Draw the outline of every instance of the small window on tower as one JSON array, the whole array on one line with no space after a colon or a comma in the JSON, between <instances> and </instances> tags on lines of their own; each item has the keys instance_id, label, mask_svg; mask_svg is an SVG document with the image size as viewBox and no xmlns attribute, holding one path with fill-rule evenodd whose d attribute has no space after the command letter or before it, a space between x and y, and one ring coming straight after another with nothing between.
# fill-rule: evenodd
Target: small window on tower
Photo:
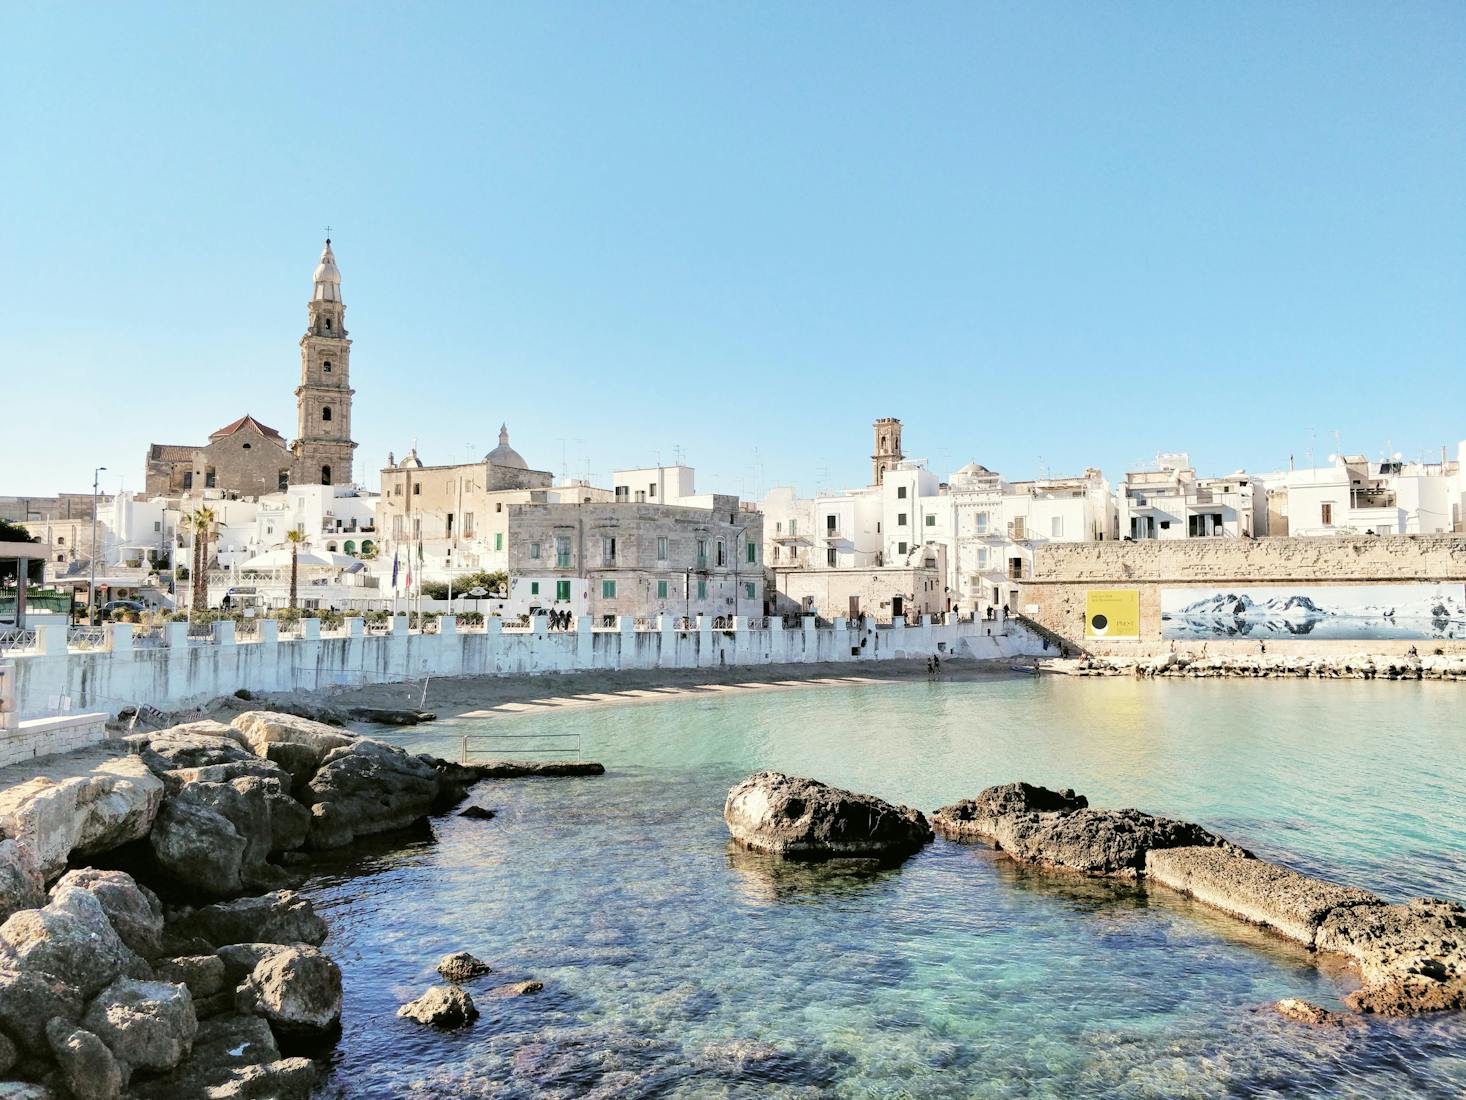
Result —
<instances>
[{"instance_id":1,"label":"small window on tower","mask_svg":"<svg viewBox=\"0 0 1466 1100\"><path fill-rule=\"evenodd\" d=\"M322 412L322 420L328 422L332 420L332 411L330 407L323 407Z\"/></svg>"},{"instance_id":2,"label":"small window on tower","mask_svg":"<svg viewBox=\"0 0 1466 1100\"><path fill-rule=\"evenodd\" d=\"M332 484L331 475L331 468L328 464L321 467L321 485L328 485Z\"/></svg>"},{"instance_id":3,"label":"small window on tower","mask_svg":"<svg viewBox=\"0 0 1466 1100\"><path fill-rule=\"evenodd\" d=\"M323 361L323 373L332 373L332 365L330 361Z\"/></svg>"},{"instance_id":4,"label":"small window on tower","mask_svg":"<svg viewBox=\"0 0 1466 1100\"><path fill-rule=\"evenodd\" d=\"M332 322L330 318L325 318L325 327L328 332L332 329Z\"/></svg>"}]
</instances>

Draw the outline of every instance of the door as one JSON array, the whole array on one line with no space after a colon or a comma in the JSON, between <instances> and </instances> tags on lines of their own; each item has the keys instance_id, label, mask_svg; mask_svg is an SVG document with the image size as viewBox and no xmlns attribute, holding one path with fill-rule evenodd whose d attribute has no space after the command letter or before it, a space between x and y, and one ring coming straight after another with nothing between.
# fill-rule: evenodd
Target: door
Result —
<instances>
[{"instance_id":1,"label":"door","mask_svg":"<svg viewBox=\"0 0 1466 1100\"><path fill-rule=\"evenodd\" d=\"M892 599L892 617L895 619L902 617L904 612L903 603L903 597L895 595Z\"/></svg>"},{"instance_id":2,"label":"door","mask_svg":"<svg viewBox=\"0 0 1466 1100\"><path fill-rule=\"evenodd\" d=\"M851 595L848 599L848 620L853 621L858 619L860 612L859 608L860 602L858 595Z\"/></svg>"}]
</instances>

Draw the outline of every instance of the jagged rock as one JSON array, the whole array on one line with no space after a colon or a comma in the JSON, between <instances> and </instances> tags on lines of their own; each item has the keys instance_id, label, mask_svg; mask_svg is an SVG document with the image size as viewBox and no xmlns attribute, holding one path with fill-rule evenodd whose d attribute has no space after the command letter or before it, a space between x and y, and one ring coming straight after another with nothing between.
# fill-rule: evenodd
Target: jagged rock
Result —
<instances>
[{"instance_id":1,"label":"jagged rock","mask_svg":"<svg viewBox=\"0 0 1466 1100\"><path fill-rule=\"evenodd\" d=\"M1096 874L1135 877L1143 871L1147 851L1174 847L1227 846L1227 842L1195 824L1150 815L1134 809L1096 810L1087 808L1087 800L1068 791L1056 792L1024 783L986 789L975 798L939 809L933 816L938 828L954 839L986 838L1020 860ZM1035 808L1053 806L1053 810Z\"/></svg>"},{"instance_id":2,"label":"jagged rock","mask_svg":"<svg viewBox=\"0 0 1466 1100\"><path fill-rule=\"evenodd\" d=\"M280 1059L280 1051L268 1023L260 1016L230 1014L200 1022L190 1055L171 1072L141 1084L134 1084L133 1093L141 1100L213 1100L218 1094L215 1090L237 1081L239 1073L258 1065L274 1063ZM272 1096L270 1092L228 1094Z\"/></svg>"},{"instance_id":3,"label":"jagged rock","mask_svg":"<svg viewBox=\"0 0 1466 1100\"><path fill-rule=\"evenodd\" d=\"M745 848L795 859L822 859L838 857L901 859L918 850L933 837L924 814L906 806L895 806L880 799L834 788L815 780L765 770L746 779L730 790L724 809L725 822L734 840Z\"/></svg>"},{"instance_id":4,"label":"jagged rock","mask_svg":"<svg viewBox=\"0 0 1466 1100\"><path fill-rule=\"evenodd\" d=\"M18 840L34 854L43 878L51 879L66 869L68 858L106 851L147 835L158 812L164 794L164 785L138 757L127 756L104 761L85 776L72 777L59 783L40 777L0 790L0 833Z\"/></svg>"},{"instance_id":5,"label":"jagged rock","mask_svg":"<svg viewBox=\"0 0 1466 1100\"><path fill-rule=\"evenodd\" d=\"M97 898L114 930L127 946L146 959L156 958L161 951L160 940L164 922L161 903L151 890L139 884L129 874L119 871L85 868L67 872L52 889L51 896L56 897L63 888L74 887L85 890Z\"/></svg>"},{"instance_id":6,"label":"jagged rock","mask_svg":"<svg viewBox=\"0 0 1466 1100\"><path fill-rule=\"evenodd\" d=\"M45 904L46 892L38 861L28 846L15 839L0 841L0 921L19 910L37 908Z\"/></svg>"},{"instance_id":7,"label":"jagged rock","mask_svg":"<svg viewBox=\"0 0 1466 1100\"><path fill-rule=\"evenodd\" d=\"M213 945L238 944L253 942L284 944L302 943L317 946L324 942L327 932L326 924L316 913L310 899L288 890L207 905L178 918L173 925L174 932L181 935L196 936Z\"/></svg>"},{"instance_id":8,"label":"jagged rock","mask_svg":"<svg viewBox=\"0 0 1466 1100\"><path fill-rule=\"evenodd\" d=\"M192 998L197 1002L218 993L225 988L226 968L224 960L216 954L164 958L154 966L157 980L186 985Z\"/></svg>"},{"instance_id":9,"label":"jagged rock","mask_svg":"<svg viewBox=\"0 0 1466 1100\"><path fill-rule=\"evenodd\" d=\"M113 928L100 901L91 893L75 886L59 887L50 902L41 909L21 910L0 925L0 953L7 967L49 975L81 990L84 997L94 994L130 966L133 955Z\"/></svg>"},{"instance_id":10,"label":"jagged rock","mask_svg":"<svg viewBox=\"0 0 1466 1100\"><path fill-rule=\"evenodd\" d=\"M508 984L494 988L492 992L495 996L506 997L513 997L533 994L543 991L544 987L543 982L536 980L529 980L521 982Z\"/></svg>"},{"instance_id":11,"label":"jagged rock","mask_svg":"<svg viewBox=\"0 0 1466 1100\"><path fill-rule=\"evenodd\" d=\"M341 972L335 963L316 948L304 944L285 948L261 960L238 990L236 1004L238 1011L259 1013L268 1020L278 1039L311 1041L330 1036L339 1028L342 999Z\"/></svg>"},{"instance_id":12,"label":"jagged rock","mask_svg":"<svg viewBox=\"0 0 1466 1100\"><path fill-rule=\"evenodd\" d=\"M591 761L513 760L484 761L468 766L480 779L497 779L543 777L579 777L600 776L606 772L603 763Z\"/></svg>"},{"instance_id":13,"label":"jagged rock","mask_svg":"<svg viewBox=\"0 0 1466 1100\"><path fill-rule=\"evenodd\" d=\"M67 1086L75 1100L119 1100L123 1086L123 1072L112 1052L97 1035L58 1018L47 1023L46 1032L51 1050Z\"/></svg>"},{"instance_id":14,"label":"jagged rock","mask_svg":"<svg viewBox=\"0 0 1466 1100\"><path fill-rule=\"evenodd\" d=\"M49 1044L44 1030L49 1019L58 1018L73 1022L80 1019L85 1001L80 989L59 979L38 972L16 970L13 964L8 964L0 970L0 1028L31 1055L49 1053Z\"/></svg>"},{"instance_id":15,"label":"jagged rock","mask_svg":"<svg viewBox=\"0 0 1466 1100\"><path fill-rule=\"evenodd\" d=\"M242 942L220 946L216 956L225 966L225 980L236 985L251 973L260 961L286 948L283 944L259 942Z\"/></svg>"},{"instance_id":16,"label":"jagged rock","mask_svg":"<svg viewBox=\"0 0 1466 1100\"><path fill-rule=\"evenodd\" d=\"M150 845L160 867L178 882L186 884L204 896L230 896L244 889L241 871L247 841L227 818L207 806L189 800L169 799L163 806L149 838Z\"/></svg>"},{"instance_id":17,"label":"jagged rock","mask_svg":"<svg viewBox=\"0 0 1466 1100\"><path fill-rule=\"evenodd\" d=\"M471 805L459 812L458 816L471 819L482 820L492 820L496 815L496 811L477 805Z\"/></svg>"},{"instance_id":18,"label":"jagged rock","mask_svg":"<svg viewBox=\"0 0 1466 1100\"><path fill-rule=\"evenodd\" d=\"M436 769L395 746L363 737L328 752L301 798L312 802L312 821L308 845L315 849L326 849L348 845L355 837L403 828L430 814L439 789Z\"/></svg>"},{"instance_id":19,"label":"jagged rock","mask_svg":"<svg viewBox=\"0 0 1466 1100\"><path fill-rule=\"evenodd\" d=\"M206 896L229 897L245 889L280 885L285 872L267 861L268 854L282 845L299 846L309 815L274 778L243 776L221 783L187 783L166 799L150 835L150 843L160 868L174 880Z\"/></svg>"},{"instance_id":20,"label":"jagged rock","mask_svg":"<svg viewBox=\"0 0 1466 1100\"><path fill-rule=\"evenodd\" d=\"M479 1015L470 995L456 985L439 985L430 987L422 996L401 1006L397 1012L398 1016L443 1029L455 1029L466 1025Z\"/></svg>"},{"instance_id":21,"label":"jagged rock","mask_svg":"<svg viewBox=\"0 0 1466 1100\"><path fill-rule=\"evenodd\" d=\"M135 1070L165 1071L174 1068L190 1050L198 1026L191 998L185 985L119 978L93 999L82 1018L82 1026L100 1037L118 1059Z\"/></svg>"},{"instance_id":22,"label":"jagged rock","mask_svg":"<svg viewBox=\"0 0 1466 1100\"><path fill-rule=\"evenodd\" d=\"M1361 890L1325 882L1266 861L1246 857L1240 850L1214 847L1185 847L1147 852L1144 871L1150 879L1245 920L1272 928L1289 938L1313 947L1317 930L1328 914L1339 907L1383 904L1377 896Z\"/></svg>"},{"instance_id":23,"label":"jagged rock","mask_svg":"<svg viewBox=\"0 0 1466 1100\"><path fill-rule=\"evenodd\" d=\"M492 967L468 952L455 952L442 957L436 967L437 972L449 983L458 984L492 972Z\"/></svg>"},{"instance_id":24,"label":"jagged rock","mask_svg":"<svg viewBox=\"0 0 1466 1100\"><path fill-rule=\"evenodd\" d=\"M149 733L133 734L125 739L148 768L161 778L174 769L194 769L208 766L258 760L234 730L218 721L199 721Z\"/></svg>"},{"instance_id":25,"label":"jagged rock","mask_svg":"<svg viewBox=\"0 0 1466 1100\"><path fill-rule=\"evenodd\" d=\"M273 760L295 777L298 782L308 781L331 751L351 744L357 739L352 735L312 719L278 712L257 710L238 715L233 721L234 728L242 733L255 754ZM292 747L282 753L272 751L276 745L287 745Z\"/></svg>"},{"instance_id":26,"label":"jagged rock","mask_svg":"<svg viewBox=\"0 0 1466 1100\"><path fill-rule=\"evenodd\" d=\"M1318 950L1341 952L1358 962L1364 986L1347 998L1349 1005L1363 1012L1397 1016L1466 1008L1466 907L1452 901L1416 898L1405 904L1364 906L1334 909L1324 920L1315 939Z\"/></svg>"},{"instance_id":27,"label":"jagged rock","mask_svg":"<svg viewBox=\"0 0 1466 1100\"><path fill-rule=\"evenodd\" d=\"M1350 1020L1346 1017L1305 1000L1294 998L1285 998L1276 1002L1272 1007L1278 1015L1293 1021L1312 1025L1324 1025L1336 1027L1349 1025Z\"/></svg>"},{"instance_id":28,"label":"jagged rock","mask_svg":"<svg viewBox=\"0 0 1466 1100\"><path fill-rule=\"evenodd\" d=\"M417 758L434 769L438 782L438 791L432 806L433 813L442 813L459 804L467 795L468 790L482 778L474 767L443 760L423 753Z\"/></svg>"},{"instance_id":29,"label":"jagged rock","mask_svg":"<svg viewBox=\"0 0 1466 1100\"><path fill-rule=\"evenodd\" d=\"M229 1079L211 1088L207 1100L309 1100L317 1079L316 1063L305 1057L290 1057L232 1071Z\"/></svg>"}]
</instances>

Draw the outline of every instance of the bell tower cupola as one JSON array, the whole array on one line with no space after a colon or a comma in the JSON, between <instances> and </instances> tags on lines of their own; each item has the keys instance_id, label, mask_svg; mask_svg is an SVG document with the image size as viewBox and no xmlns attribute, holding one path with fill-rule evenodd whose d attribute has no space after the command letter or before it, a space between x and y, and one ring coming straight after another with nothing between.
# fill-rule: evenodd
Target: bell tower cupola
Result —
<instances>
[{"instance_id":1,"label":"bell tower cupola","mask_svg":"<svg viewBox=\"0 0 1466 1100\"><path fill-rule=\"evenodd\" d=\"M341 295L341 279L329 237L313 274L313 290L308 306L308 330L301 339L301 374L297 391L297 437L292 448L296 456L294 484L351 484L354 443L351 438L351 400L354 390L350 387L349 360L351 343L344 325L344 306Z\"/></svg>"}]
</instances>

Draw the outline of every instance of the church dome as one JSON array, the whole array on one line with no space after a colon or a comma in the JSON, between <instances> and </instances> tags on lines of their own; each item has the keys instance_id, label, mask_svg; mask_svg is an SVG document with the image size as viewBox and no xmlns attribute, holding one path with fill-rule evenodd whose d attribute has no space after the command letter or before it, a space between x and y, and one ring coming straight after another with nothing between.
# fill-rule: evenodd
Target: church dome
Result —
<instances>
[{"instance_id":1,"label":"church dome","mask_svg":"<svg viewBox=\"0 0 1466 1100\"><path fill-rule=\"evenodd\" d=\"M509 445L509 435L506 425L501 425L499 436L499 445L489 452L486 456L486 461L497 466L520 469L528 469L527 464L520 454Z\"/></svg>"},{"instance_id":2,"label":"church dome","mask_svg":"<svg viewBox=\"0 0 1466 1100\"><path fill-rule=\"evenodd\" d=\"M341 279L331 247L331 243L328 237L313 276L314 289L313 296L315 300L334 301L341 301L340 285Z\"/></svg>"}]
</instances>

